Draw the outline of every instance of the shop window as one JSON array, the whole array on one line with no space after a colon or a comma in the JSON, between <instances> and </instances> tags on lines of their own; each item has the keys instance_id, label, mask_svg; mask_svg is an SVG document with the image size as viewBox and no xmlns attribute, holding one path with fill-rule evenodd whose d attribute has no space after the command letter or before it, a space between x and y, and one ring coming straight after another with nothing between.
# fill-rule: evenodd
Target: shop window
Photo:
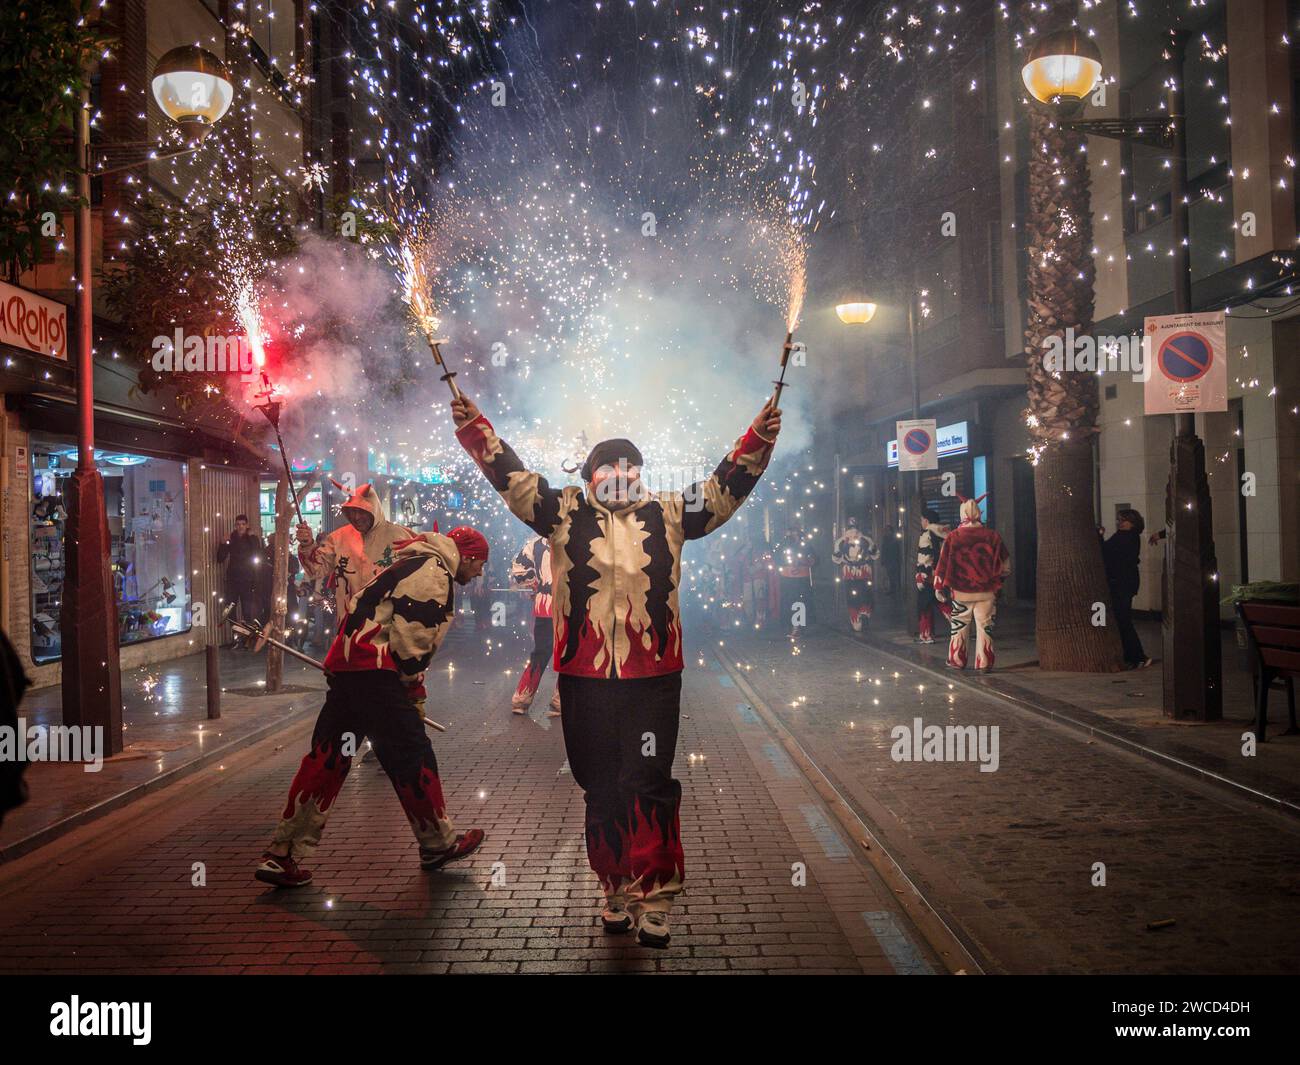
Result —
<instances>
[{"instance_id":1,"label":"shop window","mask_svg":"<svg viewBox=\"0 0 1300 1065\"><path fill-rule=\"evenodd\" d=\"M110 543L112 580L117 603L119 642L123 645L176 634L190 629L190 574L186 520L187 468L185 463L105 449L94 454L103 479ZM32 435L30 442L31 483L30 540L32 607L32 659L37 664L58 660L62 651L60 620L65 574L66 485L77 464L77 446L70 439Z\"/></svg>"}]
</instances>

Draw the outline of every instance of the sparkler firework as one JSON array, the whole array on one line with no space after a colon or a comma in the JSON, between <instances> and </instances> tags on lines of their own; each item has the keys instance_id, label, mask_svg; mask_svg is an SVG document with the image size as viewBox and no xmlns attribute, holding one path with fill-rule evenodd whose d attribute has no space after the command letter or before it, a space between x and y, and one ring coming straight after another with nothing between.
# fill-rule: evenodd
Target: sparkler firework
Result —
<instances>
[{"instance_id":1,"label":"sparkler firework","mask_svg":"<svg viewBox=\"0 0 1300 1065\"><path fill-rule=\"evenodd\" d=\"M278 180L274 168L241 167L237 189L221 189L222 268L243 280L269 281L266 298L247 305L271 320L247 331L261 370L260 338L308 326L291 366L270 372L296 400L284 413L286 432L306 449L296 460L322 463L351 452L360 433L373 448L373 473L387 473L427 519L440 516L452 490L464 492L460 516L490 525L503 518L455 442L446 409L429 403L418 363L383 294L402 300L449 385L471 388L530 465L557 475L584 431L589 439L634 432L651 467L686 481L728 444L744 399L735 386L765 361L767 307L776 307L792 335L803 313L809 240L836 211L819 185L818 145L834 144L843 157L870 158L882 72L919 57L946 55L955 32L941 10L861 11L847 21L821 3L697 4L685 9L646 0L592 6L561 0L506 9L494 2L360 2L346 14L348 53L337 57L356 103L354 134L383 176L350 187L345 206L399 236L356 235L357 245L391 269L342 264L313 248L273 264L251 237L254 206ZM349 336L322 345L312 314L353 315ZM308 161L287 183L325 192L332 169ZM173 175L190 200L210 194L197 170ZM441 355L444 334L466 355L453 381ZM274 298L285 277L301 273L292 307ZM782 452L796 451L803 418L788 419ZM436 90L421 96L397 78L401 70Z\"/></svg>"}]
</instances>

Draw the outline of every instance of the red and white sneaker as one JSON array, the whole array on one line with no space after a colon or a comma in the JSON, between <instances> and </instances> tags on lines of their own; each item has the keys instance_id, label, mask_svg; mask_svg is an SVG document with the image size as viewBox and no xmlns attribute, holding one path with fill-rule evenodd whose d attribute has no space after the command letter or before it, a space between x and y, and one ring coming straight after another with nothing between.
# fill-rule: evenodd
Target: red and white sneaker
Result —
<instances>
[{"instance_id":1,"label":"red and white sneaker","mask_svg":"<svg viewBox=\"0 0 1300 1065\"><path fill-rule=\"evenodd\" d=\"M467 857L479 848L485 837L482 830L475 828L458 835L451 847L441 851L428 851L421 847L420 858L421 868L427 870L437 870L450 863Z\"/></svg>"},{"instance_id":2,"label":"red and white sneaker","mask_svg":"<svg viewBox=\"0 0 1300 1065\"><path fill-rule=\"evenodd\" d=\"M268 851L262 855L263 860L254 873L256 879L279 888L294 888L310 883L313 877L311 872L303 868L290 856L277 856Z\"/></svg>"}]
</instances>

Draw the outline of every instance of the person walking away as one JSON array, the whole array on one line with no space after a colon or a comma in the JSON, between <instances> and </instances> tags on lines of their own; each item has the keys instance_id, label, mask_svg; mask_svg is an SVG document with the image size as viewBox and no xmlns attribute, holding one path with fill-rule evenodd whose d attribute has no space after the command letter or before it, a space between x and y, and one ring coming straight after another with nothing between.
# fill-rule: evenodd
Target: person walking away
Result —
<instances>
[{"instance_id":1,"label":"person walking away","mask_svg":"<svg viewBox=\"0 0 1300 1065\"><path fill-rule=\"evenodd\" d=\"M999 533L983 524L979 503L985 496L974 499L963 498L960 509L961 524L944 538L933 580L934 593L951 604L948 667L956 669L964 669L968 660L968 645L972 627L976 634L975 669L984 672L991 671L994 661L992 630L996 612L996 599L1010 570L1009 555Z\"/></svg>"}]
</instances>

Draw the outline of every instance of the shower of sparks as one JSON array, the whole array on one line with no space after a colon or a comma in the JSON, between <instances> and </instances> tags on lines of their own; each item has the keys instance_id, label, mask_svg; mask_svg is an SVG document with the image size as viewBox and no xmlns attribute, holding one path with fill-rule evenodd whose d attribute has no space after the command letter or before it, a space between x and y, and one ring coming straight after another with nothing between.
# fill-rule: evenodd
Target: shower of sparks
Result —
<instances>
[{"instance_id":1,"label":"shower of sparks","mask_svg":"<svg viewBox=\"0 0 1300 1065\"><path fill-rule=\"evenodd\" d=\"M706 474L763 398L744 389L765 377L777 328L791 332L835 283L820 244L861 229L861 255L886 280L898 271L898 249L874 246L869 212L894 211L912 190L879 183L874 166L898 157L921 160L915 183L930 182L953 158L933 109L912 121L901 86L908 77L948 78L942 68L969 26L960 5L836 5L817 0L665 4L660 0L503 4L495 0L359 0L342 13L344 50L320 58L337 66L352 97L352 171L347 188L334 187L332 167L306 159L293 131L259 121L254 156L236 169L158 164L185 209L210 212L221 235L219 269L230 276L225 310L246 331L262 366L296 396L285 426L286 447L299 466L366 461L357 478L389 477L396 518L426 525L448 515L519 535L456 442L428 352L403 324L405 306L425 341L444 331L456 345L458 382L481 405L526 463L559 481L601 436L633 434L652 468L681 481ZM292 204L302 196L334 201L368 223L353 238L311 243L297 230L300 252L275 257L251 237L257 206L279 201L286 233L299 223ZM250 84L249 114L277 113L284 91L301 105L310 80L293 77L286 88ZM227 158L242 158L228 119L212 135ZM784 462L800 419L790 418L781 454ZM222 53L224 35L198 42ZM294 337L292 359L274 341ZM759 491L786 488L771 474Z\"/></svg>"}]
</instances>

